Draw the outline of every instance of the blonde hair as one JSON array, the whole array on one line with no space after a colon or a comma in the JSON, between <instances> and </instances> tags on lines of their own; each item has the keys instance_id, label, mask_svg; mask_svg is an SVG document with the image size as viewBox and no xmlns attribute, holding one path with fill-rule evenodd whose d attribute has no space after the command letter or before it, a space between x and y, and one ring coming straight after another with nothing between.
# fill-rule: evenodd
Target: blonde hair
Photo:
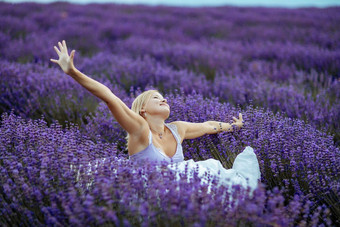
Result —
<instances>
[{"instance_id":1,"label":"blonde hair","mask_svg":"<svg viewBox=\"0 0 340 227\"><path fill-rule=\"evenodd\" d=\"M149 90L145 91L136 97L132 104L131 109L131 110L140 115L141 115L140 111L141 111L144 106L145 106L147 102L154 93L159 92L156 90Z\"/></svg>"},{"instance_id":2,"label":"blonde hair","mask_svg":"<svg viewBox=\"0 0 340 227\"><path fill-rule=\"evenodd\" d=\"M141 94L136 97L132 104L131 109L134 112L142 116L141 109L145 106L147 102L151 97L154 93L159 92L156 90L148 90L141 93ZM127 141L126 146L126 150L128 147L129 135L127 132L126 141Z\"/></svg>"}]
</instances>

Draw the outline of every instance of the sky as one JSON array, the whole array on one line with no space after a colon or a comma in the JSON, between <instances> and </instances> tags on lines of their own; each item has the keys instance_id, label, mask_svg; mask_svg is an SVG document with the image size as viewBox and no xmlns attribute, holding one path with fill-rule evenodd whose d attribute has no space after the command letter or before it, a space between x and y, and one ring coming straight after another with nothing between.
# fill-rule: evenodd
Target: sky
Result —
<instances>
[{"instance_id":1,"label":"sky","mask_svg":"<svg viewBox=\"0 0 340 227\"><path fill-rule=\"evenodd\" d=\"M253 6L276 7L285 7L289 8L304 7L318 7L322 8L332 6L340 6L340 0L285 0L281 1L273 0L62 0L68 2L80 4L95 3L109 3L132 4L157 5L182 6L196 7L203 6L221 6L225 5L242 6ZM5 2L17 3L24 2L29 2L46 3L57 2L57 0L0 0L0 1Z\"/></svg>"}]
</instances>

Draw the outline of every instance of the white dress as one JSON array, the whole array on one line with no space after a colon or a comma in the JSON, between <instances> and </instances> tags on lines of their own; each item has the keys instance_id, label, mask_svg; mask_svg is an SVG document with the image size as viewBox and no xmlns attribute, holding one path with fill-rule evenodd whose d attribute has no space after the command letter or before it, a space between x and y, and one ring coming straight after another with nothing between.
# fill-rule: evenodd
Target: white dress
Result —
<instances>
[{"instance_id":1,"label":"white dress","mask_svg":"<svg viewBox=\"0 0 340 227\"><path fill-rule=\"evenodd\" d=\"M177 148L174 156L170 158L163 152L152 144L152 132L149 133L149 146L142 151L129 157L129 160L138 162L143 160L152 161L166 162L169 169L175 171L177 180L179 180L181 174L186 174L188 182L196 174L201 180L201 184L208 184L208 191L211 192L212 182L208 177L209 176L216 177L218 184L213 186L223 185L231 190L232 186L238 185L246 189L250 188L250 192L257 188L259 180L261 176L257 158L252 147L248 146L239 154L237 156L231 169L225 169L222 165L220 161L214 159L210 159L202 161L198 161L190 160L184 161L183 151L180 137L174 124L166 124L174 136L177 142ZM87 172L90 174L97 171L96 170L99 166L104 164L105 159L97 160L93 163L89 163ZM143 178L147 180L147 173ZM161 166L160 170L162 170Z\"/></svg>"},{"instance_id":2,"label":"white dress","mask_svg":"<svg viewBox=\"0 0 340 227\"><path fill-rule=\"evenodd\" d=\"M146 160L149 162L159 162L170 163L166 166L171 170L176 171L177 180L179 180L181 173L188 176L188 182L196 174L201 180L201 182L209 184L209 192L212 185L207 176L207 175L214 176L218 179L218 184L220 185L231 186L227 188L232 188L233 185L239 185L246 189L249 187L252 192L258 185L258 181L261 176L257 158L252 147L248 146L239 154L237 156L233 164L232 169L225 169L219 161L214 159L210 159L202 161L198 161L190 160L184 161L184 157L180 135L179 135L175 124L164 124L172 133L177 143L176 151L173 157L169 157L158 148L153 145L151 130L149 133L149 146L142 151L134 155L130 156L129 160L136 161Z\"/></svg>"},{"instance_id":3,"label":"white dress","mask_svg":"<svg viewBox=\"0 0 340 227\"><path fill-rule=\"evenodd\" d=\"M246 189L249 187L251 192L257 188L261 175L257 158L252 147L247 146L236 158L231 169L225 169L222 165L220 161L214 159L210 159L202 161L195 161L191 159L186 161L170 164L167 167L172 170L177 172L177 178L180 178L180 173L184 173L189 176L188 180L194 175L196 170L197 177L200 177L202 183L210 184L209 187L209 192L212 185L207 179L207 175L215 176L219 179L217 187L219 185L224 185L230 188L234 185L239 185Z\"/></svg>"}]
</instances>

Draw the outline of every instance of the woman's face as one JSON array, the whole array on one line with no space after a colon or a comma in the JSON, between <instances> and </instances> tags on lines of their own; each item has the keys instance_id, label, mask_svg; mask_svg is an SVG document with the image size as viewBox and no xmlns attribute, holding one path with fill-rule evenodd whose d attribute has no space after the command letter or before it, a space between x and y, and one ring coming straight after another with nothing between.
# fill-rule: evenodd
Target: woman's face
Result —
<instances>
[{"instance_id":1,"label":"woman's face","mask_svg":"<svg viewBox=\"0 0 340 227\"><path fill-rule=\"evenodd\" d=\"M162 115L166 117L166 118L169 116L170 112L170 108L168 104L167 105L167 101L160 93L156 92L151 95L151 96L144 107L144 112L145 110L146 114L155 115Z\"/></svg>"}]
</instances>

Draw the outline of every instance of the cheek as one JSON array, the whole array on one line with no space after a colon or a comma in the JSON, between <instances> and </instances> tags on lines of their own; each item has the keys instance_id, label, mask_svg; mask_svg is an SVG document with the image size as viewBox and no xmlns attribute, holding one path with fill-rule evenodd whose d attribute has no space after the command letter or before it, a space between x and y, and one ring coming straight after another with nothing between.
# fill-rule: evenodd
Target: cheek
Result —
<instances>
[{"instance_id":1,"label":"cheek","mask_svg":"<svg viewBox=\"0 0 340 227\"><path fill-rule=\"evenodd\" d=\"M156 102L153 100L149 100L149 101L146 106L146 108L145 106L146 110L148 110L152 109L156 106Z\"/></svg>"}]
</instances>

